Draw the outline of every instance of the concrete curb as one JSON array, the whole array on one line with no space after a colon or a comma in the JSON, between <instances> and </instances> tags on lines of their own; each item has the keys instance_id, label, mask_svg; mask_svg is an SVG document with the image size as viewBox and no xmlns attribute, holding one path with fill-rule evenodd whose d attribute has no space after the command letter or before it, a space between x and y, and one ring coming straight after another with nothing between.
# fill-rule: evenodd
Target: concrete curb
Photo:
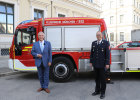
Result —
<instances>
[{"instance_id":1,"label":"concrete curb","mask_svg":"<svg viewBox=\"0 0 140 100\"><path fill-rule=\"evenodd\" d=\"M12 71L10 72L0 73L0 77L12 75L18 74L23 72L16 71Z\"/></svg>"}]
</instances>

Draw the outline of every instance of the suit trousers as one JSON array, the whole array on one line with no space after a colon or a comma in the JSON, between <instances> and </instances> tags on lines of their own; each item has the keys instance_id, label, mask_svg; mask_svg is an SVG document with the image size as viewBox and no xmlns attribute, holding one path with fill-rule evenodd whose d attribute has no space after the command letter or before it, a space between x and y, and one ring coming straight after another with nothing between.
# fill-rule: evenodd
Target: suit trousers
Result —
<instances>
[{"instance_id":1,"label":"suit trousers","mask_svg":"<svg viewBox=\"0 0 140 100\"><path fill-rule=\"evenodd\" d=\"M41 63L41 64L38 68L37 66L38 73L38 77L40 81L41 88L45 88L44 89L48 88L49 82L49 66L45 67L44 68L43 63Z\"/></svg>"},{"instance_id":2,"label":"suit trousers","mask_svg":"<svg viewBox=\"0 0 140 100\"><path fill-rule=\"evenodd\" d=\"M95 76L95 80L96 84L95 91L97 92L101 92L101 94L105 94L106 88L106 79L105 68L95 68L94 66Z\"/></svg>"}]
</instances>

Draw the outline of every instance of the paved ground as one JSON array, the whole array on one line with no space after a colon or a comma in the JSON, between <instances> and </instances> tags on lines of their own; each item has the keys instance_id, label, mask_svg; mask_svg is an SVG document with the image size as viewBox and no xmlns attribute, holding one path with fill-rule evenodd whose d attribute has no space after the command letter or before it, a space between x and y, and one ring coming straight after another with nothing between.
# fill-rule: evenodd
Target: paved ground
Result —
<instances>
[{"instance_id":1,"label":"paved ground","mask_svg":"<svg viewBox=\"0 0 140 100\"><path fill-rule=\"evenodd\" d=\"M0 56L0 68L7 67L8 69L8 62L9 56Z\"/></svg>"},{"instance_id":2,"label":"paved ground","mask_svg":"<svg viewBox=\"0 0 140 100\"><path fill-rule=\"evenodd\" d=\"M37 73L20 73L12 75L13 74L11 74L7 76L1 76L0 79L0 100L100 100L99 97L99 95L94 97L91 95L94 90L95 85L94 78L94 74L90 72L91 73L83 73L75 74L73 78L68 82L64 83L56 83L50 80L50 84L49 87L51 91L51 93L49 94L47 94L43 91L39 93L35 91L40 87L39 81L37 77ZM107 85L106 98L103 100L140 100L140 73L124 73L126 74L118 73L113 73L112 75L112 79L114 82L114 84L109 84ZM0 57L0 74L3 73L13 72L10 70L8 68L8 57Z\"/></svg>"},{"instance_id":3,"label":"paved ground","mask_svg":"<svg viewBox=\"0 0 140 100\"><path fill-rule=\"evenodd\" d=\"M9 70L8 63L9 56L0 56L0 78L2 76L14 74L19 73L16 71L14 71L10 69Z\"/></svg>"},{"instance_id":4,"label":"paved ground","mask_svg":"<svg viewBox=\"0 0 140 100\"><path fill-rule=\"evenodd\" d=\"M8 62L9 56L0 56L0 73L12 71L8 68Z\"/></svg>"},{"instance_id":5,"label":"paved ground","mask_svg":"<svg viewBox=\"0 0 140 100\"><path fill-rule=\"evenodd\" d=\"M37 77L37 73L23 73L21 74L12 75L8 76L0 77L0 100L100 100L99 97L99 95L94 97L90 94L94 91L95 82L94 84L94 78L92 73L82 73L78 74L78 76L75 75L72 79L72 80L66 83L57 83L50 81L50 83L49 87L52 93L48 94L43 91L39 93L35 91L40 87L39 82ZM112 77L114 84L109 84L107 85L106 98L103 100L139 100L140 98L140 94L139 96L140 90L140 73L134 73L126 74L122 75L121 73L119 74L113 74Z\"/></svg>"}]
</instances>

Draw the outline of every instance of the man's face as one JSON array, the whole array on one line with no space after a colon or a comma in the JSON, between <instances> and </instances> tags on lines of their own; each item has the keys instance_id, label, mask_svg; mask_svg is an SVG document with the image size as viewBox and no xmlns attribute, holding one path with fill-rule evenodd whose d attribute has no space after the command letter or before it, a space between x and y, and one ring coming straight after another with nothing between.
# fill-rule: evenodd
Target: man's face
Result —
<instances>
[{"instance_id":1,"label":"man's face","mask_svg":"<svg viewBox=\"0 0 140 100\"><path fill-rule=\"evenodd\" d=\"M97 39L100 40L102 39L102 34L103 33L99 32L96 34Z\"/></svg>"},{"instance_id":2,"label":"man's face","mask_svg":"<svg viewBox=\"0 0 140 100\"><path fill-rule=\"evenodd\" d=\"M39 40L42 41L44 40L44 33L39 33L38 36Z\"/></svg>"}]
</instances>

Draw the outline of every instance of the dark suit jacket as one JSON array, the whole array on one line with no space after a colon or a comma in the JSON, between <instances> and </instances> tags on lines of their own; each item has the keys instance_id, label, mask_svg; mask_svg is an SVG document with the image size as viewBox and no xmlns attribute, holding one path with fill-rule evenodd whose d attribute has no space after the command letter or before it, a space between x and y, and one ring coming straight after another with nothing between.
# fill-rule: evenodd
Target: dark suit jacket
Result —
<instances>
[{"instance_id":1,"label":"dark suit jacket","mask_svg":"<svg viewBox=\"0 0 140 100\"><path fill-rule=\"evenodd\" d=\"M103 41L98 45L97 44L97 40L93 42L92 41L91 50L90 59L90 63L92 63L93 67L98 68L103 68L106 66L104 65L109 65L110 63L110 53L109 46L109 42L105 40L101 40Z\"/></svg>"}]
</instances>

